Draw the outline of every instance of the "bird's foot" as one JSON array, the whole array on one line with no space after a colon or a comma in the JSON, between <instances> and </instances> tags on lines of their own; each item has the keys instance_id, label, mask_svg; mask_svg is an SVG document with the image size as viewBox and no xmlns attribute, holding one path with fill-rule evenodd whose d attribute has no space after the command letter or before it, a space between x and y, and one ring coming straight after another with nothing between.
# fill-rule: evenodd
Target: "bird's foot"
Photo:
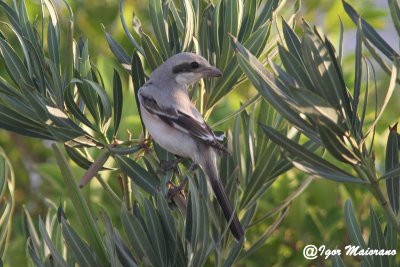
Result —
<instances>
[{"instance_id":1,"label":"bird's foot","mask_svg":"<svg viewBox=\"0 0 400 267\"><path fill-rule=\"evenodd\" d=\"M189 172L194 173L192 172L196 171L196 169L200 166L196 163L192 162L188 169Z\"/></svg>"},{"instance_id":2,"label":"bird's foot","mask_svg":"<svg viewBox=\"0 0 400 267\"><path fill-rule=\"evenodd\" d=\"M179 173L178 164L183 160L179 158L177 159L176 159L168 161L161 160L160 162L159 169L156 171L160 174L164 174L163 175L167 173L167 171L173 170L174 172Z\"/></svg>"},{"instance_id":3,"label":"bird's foot","mask_svg":"<svg viewBox=\"0 0 400 267\"><path fill-rule=\"evenodd\" d=\"M180 195L184 197L185 197L184 189L186 186L188 182L188 178L185 178L179 185L175 185L170 179L167 183L168 190L167 194L167 198L170 200L176 196L176 195Z\"/></svg>"}]
</instances>

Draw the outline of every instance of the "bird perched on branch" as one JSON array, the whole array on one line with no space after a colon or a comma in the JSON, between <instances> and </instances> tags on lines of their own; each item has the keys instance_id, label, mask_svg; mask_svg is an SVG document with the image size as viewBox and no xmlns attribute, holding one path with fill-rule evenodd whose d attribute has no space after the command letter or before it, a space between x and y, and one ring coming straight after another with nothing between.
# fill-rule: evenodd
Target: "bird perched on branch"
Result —
<instances>
[{"instance_id":1,"label":"bird perched on branch","mask_svg":"<svg viewBox=\"0 0 400 267\"><path fill-rule=\"evenodd\" d=\"M153 71L149 80L138 92L141 114L144 124L155 141L162 147L168 151L179 156L192 159L193 163L199 165L209 180L217 200L221 207L226 220L230 223L230 229L234 237L239 241L244 236L244 232L226 193L218 174L217 163L217 152L226 150L219 142L221 137L213 132L211 128L206 124L199 111L195 107L188 96L188 86L198 81L204 77L220 77L223 73L218 69L210 65L206 59L199 55L192 53L181 53L173 56Z\"/></svg>"}]
</instances>

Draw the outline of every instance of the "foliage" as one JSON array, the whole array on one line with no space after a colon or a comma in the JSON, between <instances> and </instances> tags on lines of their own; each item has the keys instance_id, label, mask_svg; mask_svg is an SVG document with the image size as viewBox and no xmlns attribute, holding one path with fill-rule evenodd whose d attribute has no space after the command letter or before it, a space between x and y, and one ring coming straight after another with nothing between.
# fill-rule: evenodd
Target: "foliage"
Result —
<instances>
[{"instance_id":1,"label":"foliage","mask_svg":"<svg viewBox=\"0 0 400 267\"><path fill-rule=\"evenodd\" d=\"M4 151L0 147L0 191L1 207L0 212L1 216L0 225L0 251L1 257L0 261L5 258L7 254L7 250L8 244L10 240L10 235L12 219L12 215L14 210L14 199L15 179L13 169Z\"/></svg>"},{"instance_id":2,"label":"foliage","mask_svg":"<svg viewBox=\"0 0 400 267\"><path fill-rule=\"evenodd\" d=\"M345 10L358 26L355 53L355 74L354 87L351 92L346 85L341 67L342 53L342 41L337 55L331 42L305 21L302 23L303 35L300 39L284 20L282 20L282 34L283 38L278 46L279 54L283 67L268 61L268 68L248 51L236 38L231 37L240 66L263 97L309 140L327 151L329 155L317 155L308 150L306 145L301 145L269 126L261 125L264 132L271 140L280 146L287 152L286 156L295 167L307 173L340 182L353 182L365 185L386 213L388 220L388 227L393 235L400 235L400 223L398 218L399 192L399 170L397 125L391 128L387 146L386 173L380 176L376 171L375 163L374 142L375 129L394 91L398 78L398 55L377 33L367 22L360 17L350 5L343 1ZM383 69L392 75L382 104L371 123L367 123L365 116L371 83L369 72L373 66L365 60L366 75L366 85L362 108L360 107L363 61L363 45L365 45ZM379 222L371 209L372 232L369 246L378 249L387 248L373 235L382 235ZM374 258L365 258L362 265L369 266L388 266L387 258L378 257ZM398 3L394 1L389 1L394 22L399 21ZM393 65L390 71L382 59L374 50L373 45L391 60ZM351 238L351 241L362 240L361 234L353 229L348 229L350 237L358 234L358 238ZM350 204L346 204L347 221L355 221L348 208ZM396 238L386 233L385 243L389 242L391 247L397 247L389 239ZM381 189L380 183L386 179L386 193ZM355 243L366 249L365 242ZM339 165L346 166L342 169L335 166ZM390 263L394 264L393 257Z\"/></svg>"},{"instance_id":3,"label":"foliage","mask_svg":"<svg viewBox=\"0 0 400 267\"><path fill-rule=\"evenodd\" d=\"M63 143L69 158L86 171L80 183L81 188L95 176L116 206L122 206L121 219L112 223L105 209L99 216L100 225L76 182L75 176L57 145L52 145L72 207L71 211L78 218L79 228L72 227L64 213L64 207L51 208L44 220L39 219L38 232L29 213L25 210L24 228L27 239L27 250L31 263L37 266L69 266L77 263L83 266L129 266L142 265L157 266L178 264L201 267L207 261L213 261L220 266L227 266L244 259L262 245L287 214L289 205L312 181L308 180L278 206L255 220L255 212L265 212L258 209L257 201L275 181L278 176L293 167L274 144L267 140L255 122L261 121L278 129L283 133L299 137L298 133L288 128L286 122L257 96L247 102L237 111L223 119L236 118L228 143L233 155L224 155L220 164L220 175L232 200L236 203L243 225L248 229L268 218L276 218L263 234L250 241L246 250L242 250L243 244L234 241L218 208L210 198L205 177L199 170L193 178L188 172L162 174L156 171L161 161L171 159L171 155L147 139L119 140L118 130L122 115L123 98L122 78L115 69L112 89L113 101L108 97L103 77L90 57L88 41L83 39L74 40L74 19L72 11L68 5L69 15L65 37L61 31L60 21L52 1L43 1L44 10L34 22L30 21L24 0L12 7L0 1L1 10L7 15L9 22L2 22L10 29L0 37L1 51L10 79L1 77L0 119L2 128L24 135ZM226 74L217 81L207 80L192 87L192 96L201 111L208 117L215 104L245 78L231 49L228 33L236 35L256 56L262 56L274 46L274 40L268 40L273 12L283 7L279 1L220 1L215 5L200 1L165 2L150 0L149 7L156 42L138 26L139 43L128 30L123 14L123 2L120 2L121 20L125 32L137 50L131 58L109 33L105 34L111 50L119 61L131 75L135 92L145 82L148 70L152 70L173 54L182 51L197 51ZM181 180L186 176L190 177L189 196L180 207L176 196L173 201L187 215L183 217L178 210L173 211L165 198L169 179ZM108 171L119 174L124 195L122 199L103 179L102 174ZM14 37L20 42L18 49L10 44ZM125 233L120 233L116 225L122 225ZM64 53L61 43L64 37L66 44ZM184 170L189 166L186 162L179 168ZM150 152L149 148L154 148L155 154ZM244 110L252 105L251 111Z\"/></svg>"},{"instance_id":4,"label":"foliage","mask_svg":"<svg viewBox=\"0 0 400 267\"><path fill-rule=\"evenodd\" d=\"M132 19L134 33L130 31L123 12L126 8L122 0L119 5L121 24L134 51L131 57L116 38L103 27L108 46L124 70L114 69L111 86L107 86L107 69L101 73L89 53L89 41L82 38L74 39L75 18L69 5L63 2L69 13L68 18L61 18L52 0L43 0L40 15L31 21L24 0L9 6L1 0L0 9L9 19L1 22L0 49L8 74L0 77L0 127L19 134L62 143L70 161L56 144L52 145L63 180L51 181L55 189L67 195L67 201L57 205L50 200L48 213L37 221L25 207L23 223L29 264L33 266L198 266L208 265L225 266L244 263L251 255L259 255L267 240L289 214L289 208L317 176L341 183L350 182L359 188L368 188L386 214L387 221L384 232L377 211L370 209L371 233L367 244L363 239L350 200L345 205L346 230L352 244L377 248L395 248L399 229L398 213L399 179L398 135L396 126L391 127L386 148L386 172L380 176L375 159L376 128L398 82L398 55L353 8L343 1L344 9L357 26L353 87L346 80L343 71L343 31L337 51L330 41L304 20L302 24L303 34L301 38L295 32L294 16L299 9L299 2L272 0L243 1L218 0L214 2L198 0L165 1L149 0L150 30L139 11ZM227 145L232 154L222 156L219 165L221 178L245 228L247 240L237 244L230 235L225 221L212 197L202 172L189 173L187 161L178 166L178 172L159 173L159 164L174 157L149 139L143 127L139 138L125 137L121 125L128 115L126 102L129 92L124 88L128 76L135 93L145 83L149 73L170 56L183 51L193 51L201 54L225 73L219 80L206 79L190 88L191 96L197 107L216 126L229 127ZM235 89L245 82L248 77L259 93L244 102L239 109L221 118L215 117L216 105ZM365 47L383 70L392 77L385 98L373 119L369 120L371 96L376 80L374 66L365 55ZM310 175L289 192L285 184L282 202L267 205L259 200L279 189L276 179L294 167ZM8 183L1 183L8 191L2 219L0 249L7 243L13 207L13 175L8 175ZM97 202L88 196L90 189L79 190L95 176L111 203ZM166 199L169 181L181 182L186 176L190 181L187 198L184 194ZM363 257L361 266L395 266L394 257ZM398 2L390 0L391 17L398 32L400 20ZM85 170L79 185L72 161ZM280 13L289 14L290 19L279 27L276 19ZM333 266L345 266L340 257L333 257ZM384 180L387 186L385 192L380 185ZM379 52L390 61L391 68ZM4 251L1 259L8 261ZM329 215L329 223L336 224Z\"/></svg>"}]
</instances>

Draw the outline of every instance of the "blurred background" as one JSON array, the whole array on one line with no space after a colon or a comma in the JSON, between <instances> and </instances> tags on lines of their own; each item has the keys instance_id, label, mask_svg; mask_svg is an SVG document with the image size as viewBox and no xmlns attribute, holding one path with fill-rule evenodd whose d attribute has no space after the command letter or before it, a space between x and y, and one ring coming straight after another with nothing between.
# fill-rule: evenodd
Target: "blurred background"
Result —
<instances>
[{"instance_id":1,"label":"blurred background","mask_svg":"<svg viewBox=\"0 0 400 267\"><path fill-rule=\"evenodd\" d=\"M302 195L295 200L289 211L289 215L264 246L247 259L243 266L325 266L323 262L310 264L302 255L302 249L307 244L324 245L331 249L347 244L343 211L344 201L351 195L361 226L369 227L369 206L371 202L371 196L359 186L350 184L340 184L317 178ZM9 252L12 260L12 266L26 266L25 255L26 241L22 231L22 208L24 204L35 219L46 214L48 206L65 200L62 180L48 143L0 130L0 145L8 155L14 167L16 179L16 190L15 194L16 206ZM114 67L127 75L123 76L124 99L124 107L120 130L120 134L131 132L135 139L141 133L140 123L132 90L127 73L123 71L109 49L102 26L130 53L134 49L124 34L119 18L118 1L110 0L87 1L81 0L69 0L75 17L75 38L88 38L91 59L97 66L105 79L106 88L110 91ZM354 77L355 26L344 13L341 1L321 0L308 0L302 2L301 11L297 19L305 19L311 24L317 26L336 46L339 40L340 24L339 17L343 21L345 31L344 38L345 57L343 63L343 68L347 84L351 85ZM388 12L387 1L370 0L356 1L347 1L370 23L377 28L387 42L396 48L398 43ZM400 91L396 90L384 117L378 126L375 145L377 169L381 171L384 169L383 155L388 133L388 126L393 124L399 119L400 109ZM288 192L293 191L305 177L300 171L292 170L281 177L265 195L259 205L269 209L286 197ZM249 83L245 83L231 93L218 104L211 119L210 124L231 113L257 92ZM125 17L129 22L133 13L140 19L145 32L152 34L149 18L147 1L125 0ZM112 211L111 201L97 182L93 182L84 192L93 200L89 203L97 203L95 210L102 206ZM387 75L382 75L380 69L376 67L378 102L384 100L379 95L379 87L387 88L388 80ZM39 12L40 0L26 1L31 21ZM112 187L118 192L117 174L111 172L107 178ZM55 1L60 14L67 16L68 12L61 1ZM260 231L254 230L248 234L257 235L267 227L267 223L258 224ZM1 58L0 59L0 75L8 76ZM219 130L226 130L233 123L231 121L218 126ZM72 165L79 178L84 173L78 166ZM111 214L115 220L119 220L119 210L115 209L115 214ZM351 265L357 263L357 258L345 259ZM372 120L374 113L366 116Z\"/></svg>"}]
</instances>

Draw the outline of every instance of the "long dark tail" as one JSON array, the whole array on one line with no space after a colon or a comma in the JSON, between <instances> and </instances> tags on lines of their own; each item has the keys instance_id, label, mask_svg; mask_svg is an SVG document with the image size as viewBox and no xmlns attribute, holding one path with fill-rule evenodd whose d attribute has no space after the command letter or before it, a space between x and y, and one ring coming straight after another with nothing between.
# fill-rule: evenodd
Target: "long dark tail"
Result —
<instances>
[{"instance_id":1,"label":"long dark tail","mask_svg":"<svg viewBox=\"0 0 400 267\"><path fill-rule=\"evenodd\" d=\"M211 155L213 156L208 157L203 164L200 164L203 170L208 177L215 195L220 206L227 221L227 222L231 222L229 226L232 233L236 240L241 240L244 235L244 231L240 222L234 211L223 185L218 175L215 158L215 154ZM211 152L214 153L214 151Z\"/></svg>"}]
</instances>

